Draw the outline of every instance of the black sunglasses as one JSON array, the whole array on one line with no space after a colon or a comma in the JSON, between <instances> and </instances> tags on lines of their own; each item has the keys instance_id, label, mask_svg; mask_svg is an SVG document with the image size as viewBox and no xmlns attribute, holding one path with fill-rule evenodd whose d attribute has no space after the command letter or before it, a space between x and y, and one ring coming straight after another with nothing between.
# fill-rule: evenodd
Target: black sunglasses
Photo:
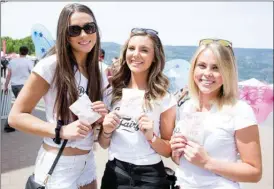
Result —
<instances>
[{"instance_id":1,"label":"black sunglasses","mask_svg":"<svg viewBox=\"0 0 274 189\"><path fill-rule=\"evenodd\" d=\"M144 33L152 35L158 35L158 32L152 29L140 28L133 28L131 31L131 33L137 34L140 33Z\"/></svg>"},{"instance_id":2,"label":"black sunglasses","mask_svg":"<svg viewBox=\"0 0 274 189\"><path fill-rule=\"evenodd\" d=\"M92 34L96 32L97 30L96 24L93 22L89 23L86 23L83 27L76 25L70 25L68 28L68 33L70 37L76 37L80 35L82 31L83 30L84 30L86 34Z\"/></svg>"}]
</instances>

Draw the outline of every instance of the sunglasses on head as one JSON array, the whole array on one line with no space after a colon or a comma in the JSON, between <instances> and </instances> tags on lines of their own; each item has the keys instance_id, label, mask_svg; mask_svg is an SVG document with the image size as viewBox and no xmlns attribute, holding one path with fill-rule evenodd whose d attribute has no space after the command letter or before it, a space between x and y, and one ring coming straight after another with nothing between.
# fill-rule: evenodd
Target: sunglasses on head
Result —
<instances>
[{"instance_id":1,"label":"sunglasses on head","mask_svg":"<svg viewBox=\"0 0 274 189\"><path fill-rule=\"evenodd\" d=\"M76 37L80 35L82 31L83 30L84 30L86 34L92 34L96 32L97 30L96 24L93 22L89 22L91 23L86 23L83 27L76 25L70 25L68 28L68 33L70 37Z\"/></svg>"},{"instance_id":2,"label":"sunglasses on head","mask_svg":"<svg viewBox=\"0 0 274 189\"><path fill-rule=\"evenodd\" d=\"M202 45L206 45L210 44L214 42L226 47L231 47L232 49L232 42L228 41L229 40L219 39L202 39L201 41L200 39L199 46Z\"/></svg>"},{"instance_id":3,"label":"sunglasses on head","mask_svg":"<svg viewBox=\"0 0 274 189\"><path fill-rule=\"evenodd\" d=\"M140 33L144 33L152 35L158 35L158 32L152 29L140 28L133 28L131 31L131 33L137 34Z\"/></svg>"}]
</instances>

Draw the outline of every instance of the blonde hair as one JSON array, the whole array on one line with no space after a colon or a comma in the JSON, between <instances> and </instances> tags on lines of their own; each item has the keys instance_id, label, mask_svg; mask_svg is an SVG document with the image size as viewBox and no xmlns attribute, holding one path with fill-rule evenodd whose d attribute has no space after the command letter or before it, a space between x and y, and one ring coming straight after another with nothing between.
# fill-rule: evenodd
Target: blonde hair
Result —
<instances>
[{"instance_id":1,"label":"blonde hair","mask_svg":"<svg viewBox=\"0 0 274 189\"><path fill-rule=\"evenodd\" d=\"M190 69L188 86L189 88L189 92L191 99L192 99L199 104L199 95L200 91L194 80L194 71L196 66L197 60L201 53L208 49L214 54L217 61L216 63L222 76L223 80L223 84L220 89L219 93L215 99L212 101L217 104L220 110L224 105L234 105L238 97L238 75L236 62L232 47L226 47L216 42L212 42L212 43L204 45L199 46L194 55L191 61L191 65Z\"/></svg>"}]
</instances>

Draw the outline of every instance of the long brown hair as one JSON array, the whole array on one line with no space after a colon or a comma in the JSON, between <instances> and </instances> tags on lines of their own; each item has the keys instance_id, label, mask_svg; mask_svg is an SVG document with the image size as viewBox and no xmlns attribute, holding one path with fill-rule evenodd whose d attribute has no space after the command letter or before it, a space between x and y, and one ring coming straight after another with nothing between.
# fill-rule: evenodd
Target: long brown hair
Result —
<instances>
[{"instance_id":1,"label":"long brown hair","mask_svg":"<svg viewBox=\"0 0 274 189\"><path fill-rule=\"evenodd\" d=\"M98 57L100 46L100 37L96 20L93 13L87 6L80 4L75 3L73 4L69 4L64 7L60 14L58 22L57 29L56 45L49 51L48 55L56 54L56 70L54 74L54 79L53 79L57 92L54 108L58 119L62 119L66 124L71 121L76 120L76 117L69 111L69 106L78 99L78 92L76 84L75 73L74 67L76 66L78 68L74 55L68 41L69 38L68 33L69 20L71 15L75 12L83 12L89 14L93 19L97 27L96 35L97 35L96 41L95 45L89 53L88 53L85 65L86 67L88 83L87 89L87 93L91 101L96 101L102 99L101 82L101 74L99 68Z\"/></svg>"},{"instance_id":2,"label":"long brown hair","mask_svg":"<svg viewBox=\"0 0 274 189\"><path fill-rule=\"evenodd\" d=\"M131 72L126 62L126 53L128 48L128 44L130 40L133 36L147 36L153 41L154 47L154 61L149 68L149 72L147 81L148 85L148 89L146 92L145 97L147 101L159 99L165 96L166 93L169 86L169 82L166 76L162 72L164 68L165 64L165 56L162 44L160 39L157 35L149 34L145 32L139 32L137 33L132 33L122 49L119 61L120 67L119 71L113 76L112 85L112 98L111 105L118 101L122 99L122 89L128 86L131 76Z\"/></svg>"}]
</instances>

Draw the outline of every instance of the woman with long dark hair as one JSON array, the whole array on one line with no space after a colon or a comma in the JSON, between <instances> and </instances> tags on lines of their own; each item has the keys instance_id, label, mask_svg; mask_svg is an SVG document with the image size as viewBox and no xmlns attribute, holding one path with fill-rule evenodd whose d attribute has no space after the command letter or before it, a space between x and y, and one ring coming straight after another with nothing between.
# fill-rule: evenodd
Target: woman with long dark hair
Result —
<instances>
[{"instance_id":1,"label":"woman with long dark hair","mask_svg":"<svg viewBox=\"0 0 274 189\"><path fill-rule=\"evenodd\" d=\"M108 112L102 100L102 92L104 80L99 70L98 57L100 46L100 38L97 23L93 13L87 6L80 4L69 4L63 8L59 17L57 29L56 45L34 68L28 80L14 104L9 117L9 124L13 127L21 131L44 137L43 142L37 156L34 174L35 182L42 184L47 177L47 174L61 146L62 142L57 142L56 138L60 140L68 139L66 146L51 176L47 181L47 188L54 189L59 189L96 188L96 174L95 165L92 148L93 144L93 133L92 126L84 121L80 121L69 109L69 106L75 102L79 97L86 93L92 102L92 109L103 116ZM30 114L31 113L42 96L45 102L46 115L47 121L44 121ZM98 123L103 120L102 119L96 122ZM61 128L58 132L58 127Z\"/></svg>"}]
</instances>

